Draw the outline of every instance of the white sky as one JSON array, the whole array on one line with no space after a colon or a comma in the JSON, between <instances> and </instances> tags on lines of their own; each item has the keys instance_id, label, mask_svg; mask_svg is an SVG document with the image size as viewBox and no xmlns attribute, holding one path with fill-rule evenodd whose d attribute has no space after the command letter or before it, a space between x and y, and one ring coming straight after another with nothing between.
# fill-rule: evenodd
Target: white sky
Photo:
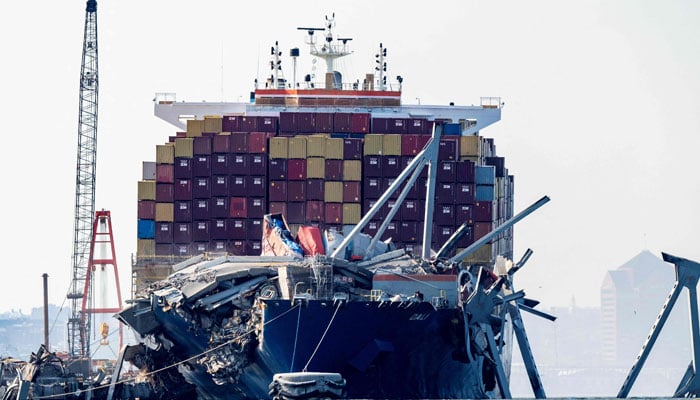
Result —
<instances>
[{"instance_id":1,"label":"white sky","mask_svg":"<svg viewBox=\"0 0 700 400\"><path fill-rule=\"evenodd\" d=\"M176 129L154 117L152 100L156 92L176 92L179 100L210 101L247 99L254 77L267 74L269 47L278 39L285 55L291 47L301 47L300 76L309 71L300 26L320 26L324 15L336 12L337 34L353 37L354 61L344 63L346 79L361 79L372 68L379 41L388 48L389 77L404 76L404 103L441 104L477 104L480 96L501 96L505 104L501 121L481 133L496 140L497 150L516 179L516 212L547 193L552 201L515 227L517 256L530 246L535 252L526 269L519 273L518 286L545 305L565 305L574 297L580 306L598 306L600 285L607 270L614 269L644 249L700 260L697 230L700 218L695 201L700 193L696 153L700 147L700 82L699 35L700 3L693 1L437 1L416 8L404 2L350 1L257 2L157 0L98 1L100 89L96 207L111 210L123 292L128 294L131 258L136 249L136 192L142 162L155 159L155 145L165 142ZM4 57L0 67L0 103L3 109L1 173L3 185L0 212L4 233L1 247L6 286L0 293L0 311L41 305L41 273L49 273L50 302L61 305L70 284L73 231L79 76L86 2L37 1L13 3L12 11L0 13L0 49ZM287 77L291 75L291 61L285 60Z\"/></svg>"}]
</instances>

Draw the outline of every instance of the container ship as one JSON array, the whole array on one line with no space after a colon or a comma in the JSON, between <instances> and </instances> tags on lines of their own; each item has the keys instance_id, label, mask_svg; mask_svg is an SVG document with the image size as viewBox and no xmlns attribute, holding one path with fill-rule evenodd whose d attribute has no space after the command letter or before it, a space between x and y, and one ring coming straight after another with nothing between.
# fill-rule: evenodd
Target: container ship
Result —
<instances>
[{"instance_id":1,"label":"container ship","mask_svg":"<svg viewBox=\"0 0 700 400\"><path fill-rule=\"evenodd\" d=\"M350 54L349 39L336 37L333 18L327 17L323 28L302 28L311 55L326 62L324 82L316 82L313 74L296 81L297 47L288 52L296 69L292 80L284 79L281 46L271 45L270 75L263 82L255 81L248 103L193 103L177 101L173 94L159 94L155 101L155 115L175 126L175 132L155 148L155 161L143 162L143 179L138 182L138 248L133 267L136 300L117 316L134 331L140 343L125 350L123 358L139 368L153 388L152 398L393 398L474 398L509 397L508 378L513 340L526 338L518 323L519 310L535 305L512 287L512 275L522 264L513 262L513 224L544 203L545 198L517 215L513 211L514 181L492 139L481 135L481 130L501 119L501 99L486 96L478 106L401 104L402 77L387 83L387 49L381 43L375 56L377 69L347 84L333 62ZM537 382L534 366L530 381Z\"/></svg>"}]
</instances>

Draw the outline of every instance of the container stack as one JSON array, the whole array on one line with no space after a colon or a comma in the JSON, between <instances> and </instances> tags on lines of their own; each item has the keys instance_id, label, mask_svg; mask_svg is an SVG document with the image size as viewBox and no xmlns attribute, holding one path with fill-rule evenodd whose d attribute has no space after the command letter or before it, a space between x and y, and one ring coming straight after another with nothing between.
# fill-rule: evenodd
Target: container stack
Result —
<instances>
[{"instance_id":1,"label":"container stack","mask_svg":"<svg viewBox=\"0 0 700 400\"><path fill-rule=\"evenodd\" d=\"M167 143L156 146L156 163L144 163L143 178L138 187L138 238L137 261L172 263L203 252L225 252L235 255L260 255L263 215L267 213L282 213L293 232L301 225L340 230L358 223L430 139L434 124L439 124L443 132L439 147L434 214L432 222L432 248L437 249L465 222L468 226L467 233L457 245L463 249L513 215L513 177L509 175L503 157L497 157L493 140L477 136L461 136L464 124L415 118L372 118L365 113L281 112L278 116L223 115L188 121L187 130L170 137ZM423 241L427 171L426 167L382 237L410 250ZM471 256L469 262L489 262L495 253L511 256L513 230L509 230ZM396 202L401 186L363 230L374 236Z\"/></svg>"}]
</instances>

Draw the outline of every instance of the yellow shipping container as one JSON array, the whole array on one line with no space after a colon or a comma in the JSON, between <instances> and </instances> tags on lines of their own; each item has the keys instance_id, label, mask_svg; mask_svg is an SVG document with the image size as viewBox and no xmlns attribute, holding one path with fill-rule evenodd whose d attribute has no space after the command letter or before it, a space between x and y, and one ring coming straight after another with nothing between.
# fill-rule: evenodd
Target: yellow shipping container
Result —
<instances>
[{"instance_id":1,"label":"yellow shipping container","mask_svg":"<svg viewBox=\"0 0 700 400\"><path fill-rule=\"evenodd\" d=\"M137 257L144 257L155 256L155 240L151 239L138 239L137 244Z\"/></svg>"},{"instance_id":2,"label":"yellow shipping container","mask_svg":"<svg viewBox=\"0 0 700 400\"><path fill-rule=\"evenodd\" d=\"M138 200L155 200L156 192L156 184L155 180L149 180L147 181L139 181L138 184L137 194Z\"/></svg>"},{"instance_id":3,"label":"yellow shipping container","mask_svg":"<svg viewBox=\"0 0 700 400\"><path fill-rule=\"evenodd\" d=\"M362 181L362 162L359 160L343 160L343 181Z\"/></svg>"},{"instance_id":4,"label":"yellow shipping container","mask_svg":"<svg viewBox=\"0 0 700 400\"><path fill-rule=\"evenodd\" d=\"M174 203L156 203L156 210L155 221L162 222L174 222Z\"/></svg>"},{"instance_id":5,"label":"yellow shipping container","mask_svg":"<svg viewBox=\"0 0 700 400\"><path fill-rule=\"evenodd\" d=\"M488 243L480 247L474 252L467 256L462 262L463 264L482 263L490 263L492 258L492 244ZM464 249L457 249L457 254Z\"/></svg>"},{"instance_id":6,"label":"yellow shipping container","mask_svg":"<svg viewBox=\"0 0 700 400\"><path fill-rule=\"evenodd\" d=\"M384 135L378 134L367 134L364 138L364 155L382 155L382 136Z\"/></svg>"},{"instance_id":7,"label":"yellow shipping container","mask_svg":"<svg viewBox=\"0 0 700 400\"><path fill-rule=\"evenodd\" d=\"M327 203L342 203L343 199L343 183L336 181L325 181L324 184L324 201Z\"/></svg>"},{"instance_id":8,"label":"yellow shipping container","mask_svg":"<svg viewBox=\"0 0 700 400\"><path fill-rule=\"evenodd\" d=\"M288 147L288 157L291 159L307 159L307 141L305 136L297 136L289 138Z\"/></svg>"},{"instance_id":9,"label":"yellow shipping container","mask_svg":"<svg viewBox=\"0 0 700 400\"><path fill-rule=\"evenodd\" d=\"M186 138L175 138L175 147L174 156L176 157L193 158L193 145L194 139L190 137Z\"/></svg>"},{"instance_id":10,"label":"yellow shipping container","mask_svg":"<svg viewBox=\"0 0 700 400\"><path fill-rule=\"evenodd\" d=\"M390 155L401 156L401 134L385 134L382 138L382 155Z\"/></svg>"},{"instance_id":11,"label":"yellow shipping container","mask_svg":"<svg viewBox=\"0 0 700 400\"><path fill-rule=\"evenodd\" d=\"M173 144L166 144L162 145L156 145L156 164L174 164L174 154L175 148Z\"/></svg>"},{"instance_id":12,"label":"yellow shipping container","mask_svg":"<svg viewBox=\"0 0 700 400\"><path fill-rule=\"evenodd\" d=\"M289 138L287 137L270 137L269 151L269 155L271 159L285 159L289 158L288 154L289 154L288 150Z\"/></svg>"},{"instance_id":13,"label":"yellow shipping container","mask_svg":"<svg viewBox=\"0 0 700 400\"><path fill-rule=\"evenodd\" d=\"M330 159L344 159L344 140L341 138L326 138L325 151L325 158Z\"/></svg>"},{"instance_id":14,"label":"yellow shipping container","mask_svg":"<svg viewBox=\"0 0 700 400\"><path fill-rule=\"evenodd\" d=\"M326 137L319 135L315 135L307 137L307 157L324 157L325 159L326 153Z\"/></svg>"},{"instance_id":15,"label":"yellow shipping container","mask_svg":"<svg viewBox=\"0 0 700 400\"><path fill-rule=\"evenodd\" d=\"M461 157L469 156L470 157L474 157L481 156L482 148L482 137L475 135L470 136L460 136L460 147L459 151Z\"/></svg>"},{"instance_id":16,"label":"yellow shipping container","mask_svg":"<svg viewBox=\"0 0 700 400\"><path fill-rule=\"evenodd\" d=\"M307 160L307 178L310 179L317 178L321 179L325 179L325 159L321 157L308 157ZM342 195L342 189L341 192Z\"/></svg>"},{"instance_id":17,"label":"yellow shipping container","mask_svg":"<svg viewBox=\"0 0 700 400\"><path fill-rule=\"evenodd\" d=\"M204 120L198 120L194 119L196 120L187 120L187 123L186 136L191 138L192 137L202 136L202 132L204 131Z\"/></svg>"},{"instance_id":18,"label":"yellow shipping container","mask_svg":"<svg viewBox=\"0 0 700 400\"><path fill-rule=\"evenodd\" d=\"M211 132L218 133L222 131L222 122L223 118L221 116L217 116L205 116L204 121L203 132Z\"/></svg>"},{"instance_id":19,"label":"yellow shipping container","mask_svg":"<svg viewBox=\"0 0 700 400\"><path fill-rule=\"evenodd\" d=\"M358 203L344 203L343 206L343 224L356 224L360 222L361 218L361 205Z\"/></svg>"}]
</instances>

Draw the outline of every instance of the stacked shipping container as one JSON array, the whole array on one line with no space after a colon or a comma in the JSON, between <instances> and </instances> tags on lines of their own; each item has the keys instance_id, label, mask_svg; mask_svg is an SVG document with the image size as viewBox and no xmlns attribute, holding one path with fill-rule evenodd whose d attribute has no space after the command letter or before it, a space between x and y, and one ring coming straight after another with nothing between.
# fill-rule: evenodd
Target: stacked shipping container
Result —
<instances>
[{"instance_id":1,"label":"stacked shipping container","mask_svg":"<svg viewBox=\"0 0 700 400\"><path fill-rule=\"evenodd\" d=\"M243 116L233 115L188 121L187 132L179 132L165 144L156 146L156 163L144 163L144 175L139 187L137 258L145 262L158 258L176 260L206 251L245 255L260 255L263 214L282 212L293 231L301 224L341 230L343 226L356 224L428 141L435 123L424 119L370 118L369 114L343 113L281 112L279 117ZM442 124L443 132L439 152L434 215L432 223L433 248L439 248L463 222L468 222L468 230L458 247L466 247L512 215L513 179L507 172L503 157L496 157L494 141L478 136L460 136L459 124ZM422 242L427 168L413 187L382 238L409 248ZM508 231L471 257L468 261L488 263L496 253L512 257L512 231ZM400 187L365 229L365 233L374 234L395 203Z\"/></svg>"}]
</instances>

